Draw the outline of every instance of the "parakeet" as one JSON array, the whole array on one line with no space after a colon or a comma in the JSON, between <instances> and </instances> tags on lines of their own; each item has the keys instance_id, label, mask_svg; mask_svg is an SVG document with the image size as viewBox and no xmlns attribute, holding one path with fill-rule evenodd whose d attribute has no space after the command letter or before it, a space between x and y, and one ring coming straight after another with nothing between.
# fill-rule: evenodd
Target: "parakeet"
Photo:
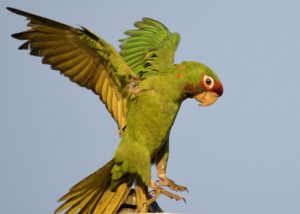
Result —
<instances>
[{"instance_id":1,"label":"parakeet","mask_svg":"<svg viewBox=\"0 0 300 214\"><path fill-rule=\"evenodd\" d=\"M131 187L134 186L137 200L137 212L147 212L147 206L158 198L160 194L179 200L184 198L170 191L185 191L186 187L178 185L172 180L166 176L166 171L169 152L169 139L170 131L182 102L188 98L195 98L204 107L212 104L223 94L223 86L217 75L207 66L198 62L184 61L178 64L174 64L174 55L180 39L179 34L170 32L162 23L150 18L144 18L134 24L136 28L125 32L127 37L120 40L121 44L119 52L104 40L85 27L76 28L13 8L6 8L12 12L27 18L29 22L27 31L14 34L11 36L20 40L27 40L18 49L29 49L31 55L42 57L42 63L51 65L52 69L57 70L72 81L83 87L92 90L101 100L118 125L120 136L120 142L111 160L98 170L72 187L69 192L59 200L64 202L56 209L55 214L64 211L68 213L116 213L122 203L128 195ZM159 181L155 182L152 177L151 170L152 163L156 165ZM148 193L148 188L152 188L152 197Z\"/></svg>"}]
</instances>

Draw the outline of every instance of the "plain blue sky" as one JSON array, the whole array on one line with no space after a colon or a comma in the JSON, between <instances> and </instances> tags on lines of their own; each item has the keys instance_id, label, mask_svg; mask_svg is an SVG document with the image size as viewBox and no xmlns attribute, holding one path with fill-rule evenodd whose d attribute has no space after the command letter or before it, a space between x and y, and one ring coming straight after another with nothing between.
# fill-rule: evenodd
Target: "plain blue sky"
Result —
<instances>
[{"instance_id":1,"label":"plain blue sky","mask_svg":"<svg viewBox=\"0 0 300 214\"><path fill-rule=\"evenodd\" d=\"M299 85L300 69L300 2L290 0L280 1L263 0L239 1L235 0L187 1L164 0L100 1L93 0L87 1L72 0L60 1L0 1L0 37L1 67L0 90L0 195L1 213L51 213L59 204L55 201L75 183L91 173L111 158L119 140L116 126L97 96L85 89L78 86L41 63L39 58L30 56L27 51L16 50L21 42L11 38L10 34L24 30L27 23L24 18L8 12L4 7L11 6L72 25L80 24L90 29L115 46L119 44L117 40L123 37L123 31L133 28L133 23L143 17L151 17L161 21L172 31L181 33L181 42L177 51L176 62L191 60L203 62L215 70L223 82L224 88L224 95L216 104L208 108L199 107L195 100L187 100L183 104L171 133L170 152L168 175L180 184L188 186L190 193L183 193L188 203L171 201L163 196L157 201L165 211L189 213L218 214L262 214L266 213L279 214L300 214L300 89Z\"/></svg>"}]
</instances>

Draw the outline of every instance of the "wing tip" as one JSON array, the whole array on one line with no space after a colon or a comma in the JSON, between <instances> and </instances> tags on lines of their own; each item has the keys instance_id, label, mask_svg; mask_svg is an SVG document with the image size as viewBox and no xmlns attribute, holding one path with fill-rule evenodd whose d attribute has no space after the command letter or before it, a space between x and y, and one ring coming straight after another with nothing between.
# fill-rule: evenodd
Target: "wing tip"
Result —
<instances>
[{"instance_id":1,"label":"wing tip","mask_svg":"<svg viewBox=\"0 0 300 214\"><path fill-rule=\"evenodd\" d=\"M28 41L26 42L19 47L18 49L21 50L25 50L29 49L30 44L29 43ZM32 55L31 52L30 54Z\"/></svg>"},{"instance_id":2,"label":"wing tip","mask_svg":"<svg viewBox=\"0 0 300 214\"><path fill-rule=\"evenodd\" d=\"M148 24L153 25L161 29L161 30L165 30L169 31L169 29L164 24L157 20L152 18L146 17L145 16L142 20L143 22Z\"/></svg>"},{"instance_id":3,"label":"wing tip","mask_svg":"<svg viewBox=\"0 0 300 214\"><path fill-rule=\"evenodd\" d=\"M13 13L20 15L25 16L27 17L31 15L31 14L28 13L24 11L14 8L10 7L6 7L6 9Z\"/></svg>"},{"instance_id":4,"label":"wing tip","mask_svg":"<svg viewBox=\"0 0 300 214\"><path fill-rule=\"evenodd\" d=\"M24 32L18 32L20 33L15 33L10 36L12 37L19 40L24 40L26 39L22 36L24 36Z\"/></svg>"},{"instance_id":5,"label":"wing tip","mask_svg":"<svg viewBox=\"0 0 300 214\"><path fill-rule=\"evenodd\" d=\"M10 11L16 13L14 12L18 10L17 9L10 7L6 7L6 9Z\"/></svg>"}]
</instances>

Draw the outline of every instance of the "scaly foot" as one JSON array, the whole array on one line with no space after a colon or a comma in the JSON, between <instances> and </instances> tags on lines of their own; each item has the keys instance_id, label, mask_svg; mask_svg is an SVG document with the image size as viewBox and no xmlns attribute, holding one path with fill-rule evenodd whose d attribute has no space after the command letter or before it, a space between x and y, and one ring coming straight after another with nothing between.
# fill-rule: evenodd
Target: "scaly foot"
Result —
<instances>
[{"instance_id":1,"label":"scaly foot","mask_svg":"<svg viewBox=\"0 0 300 214\"><path fill-rule=\"evenodd\" d=\"M184 197L174 194L166 190L159 186L152 180L151 182L151 186L149 186L153 189L150 193L152 196L153 197L146 201L146 202L148 205L152 203L162 194L170 198L171 199L175 199L176 201L181 200L183 200L186 204L186 201Z\"/></svg>"}]
</instances>

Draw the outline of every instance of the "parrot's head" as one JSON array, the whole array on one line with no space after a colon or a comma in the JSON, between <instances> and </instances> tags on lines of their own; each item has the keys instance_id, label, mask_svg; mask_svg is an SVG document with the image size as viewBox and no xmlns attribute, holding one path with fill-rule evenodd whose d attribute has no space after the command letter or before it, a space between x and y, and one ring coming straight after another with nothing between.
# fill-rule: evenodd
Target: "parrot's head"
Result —
<instances>
[{"instance_id":1,"label":"parrot's head","mask_svg":"<svg viewBox=\"0 0 300 214\"><path fill-rule=\"evenodd\" d=\"M179 65L179 69L186 71L181 74L185 73L187 76L185 83L184 89L186 96L194 98L199 102L201 106L207 106L211 105L216 102L216 101L223 93L223 87L221 82L217 75L206 65L195 62L184 62Z\"/></svg>"}]
</instances>

